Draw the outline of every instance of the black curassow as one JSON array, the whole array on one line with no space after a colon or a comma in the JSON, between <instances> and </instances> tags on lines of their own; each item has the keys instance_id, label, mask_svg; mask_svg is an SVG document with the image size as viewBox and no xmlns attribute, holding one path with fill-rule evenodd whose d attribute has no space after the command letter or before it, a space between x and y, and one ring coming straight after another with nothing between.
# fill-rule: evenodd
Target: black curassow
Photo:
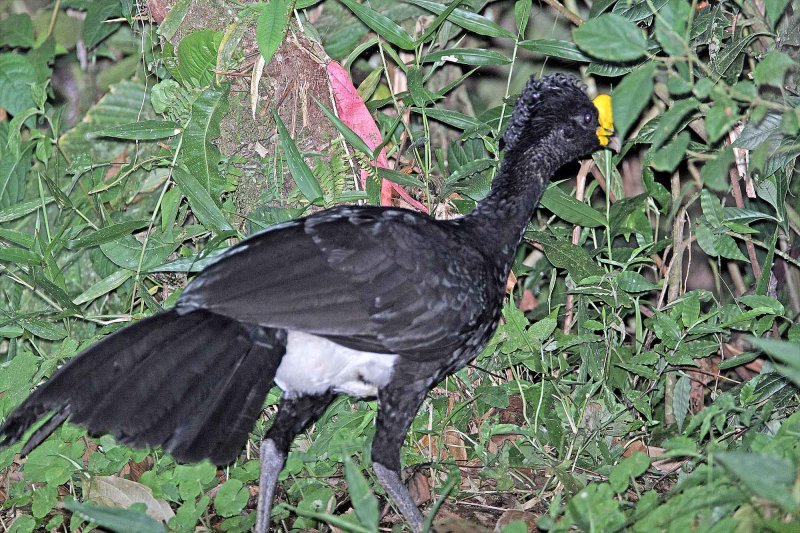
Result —
<instances>
[{"instance_id":1,"label":"black curassow","mask_svg":"<svg viewBox=\"0 0 800 533\"><path fill-rule=\"evenodd\" d=\"M0 430L0 445L14 444L41 418L50 416L31 436L21 452L26 455L65 420L86 426L93 434L109 433L130 446L161 446L182 463L208 459L220 465L232 462L240 453L263 406L267 391L276 383L283 391L278 411L260 446L261 470L256 531L267 531L276 483L294 437L316 419L338 394L378 398L379 407L371 453L376 477L415 532L423 529L423 518L400 478L400 449L413 418L432 386L465 365L479 352L496 329L510 268L526 227L551 176L560 166L609 144L610 106L594 106L575 79L560 74L527 81L504 134L505 156L489 195L464 217L443 222L405 209L364 206L337 207L267 229L235 245L188 284L175 308L140 321L109 336L68 362L11 413Z\"/></svg>"}]
</instances>

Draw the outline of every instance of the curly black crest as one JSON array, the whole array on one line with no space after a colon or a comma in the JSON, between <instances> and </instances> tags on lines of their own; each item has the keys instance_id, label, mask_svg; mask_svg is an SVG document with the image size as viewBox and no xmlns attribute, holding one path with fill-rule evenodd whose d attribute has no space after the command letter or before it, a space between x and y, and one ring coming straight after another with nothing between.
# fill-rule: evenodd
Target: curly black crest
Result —
<instances>
[{"instance_id":1,"label":"curly black crest","mask_svg":"<svg viewBox=\"0 0 800 533\"><path fill-rule=\"evenodd\" d=\"M573 104L587 104L588 99L584 92L584 85L575 77L562 74L553 74L540 79L530 78L523 89L517 101L507 128L503 136L505 151L513 150L523 135L531 135L531 119L536 115L562 115L570 109Z\"/></svg>"}]
</instances>

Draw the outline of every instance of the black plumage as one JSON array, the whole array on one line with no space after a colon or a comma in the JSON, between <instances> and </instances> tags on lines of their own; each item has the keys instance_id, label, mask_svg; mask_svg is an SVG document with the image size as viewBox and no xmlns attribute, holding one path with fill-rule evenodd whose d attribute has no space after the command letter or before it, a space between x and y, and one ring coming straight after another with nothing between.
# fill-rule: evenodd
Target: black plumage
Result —
<instances>
[{"instance_id":1,"label":"black plumage","mask_svg":"<svg viewBox=\"0 0 800 533\"><path fill-rule=\"evenodd\" d=\"M557 75L527 82L504 135L505 157L489 195L466 217L442 222L404 209L363 206L338 207L268 229L234 246L188 285L175 308L131 325L96 344L66 364L11 413L0 430L0 445L13 444L41 417L52 417L30 437L22 452L28 453L65 419L85 426L93 433L109 433L131 446L162 446L182 462L208 458L218 464L230 463L240 453L270 387L276 383L285 388L279 411L261 446L262 468L257 530L266 531L277 478L294 437L322 413L339 392L378 397L379 405L372 455L376 476L414 530L421 530L423 519L400 479L399 451L412 420L429 390L441 379L470 362L496 329L510 267L526 226L550 177L562 165L601 147L597 111L573 78ZM325 366L328 353L334 362Z\"/></svg>"}]
</instances>

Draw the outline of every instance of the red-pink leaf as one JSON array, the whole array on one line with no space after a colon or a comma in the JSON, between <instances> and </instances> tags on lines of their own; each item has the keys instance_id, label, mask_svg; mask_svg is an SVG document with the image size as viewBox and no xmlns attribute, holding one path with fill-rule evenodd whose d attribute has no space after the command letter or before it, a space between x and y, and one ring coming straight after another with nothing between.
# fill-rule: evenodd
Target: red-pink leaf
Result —
<instances>
[{"instance_id":1,"label":"red-pink leaf","mask_svg":"<svg viewBox=\"0 0 800 533\"><path fill-rule=\"evenodd\" d=\"M327 70L336 106L337 116L373 150L382 143L382 138L379 130L361 97L354 86L346 70L337 61L330 61L327 66ZM427 212L427 207L413 198L400 186L387 180L382 180L381 187L381 205L392 205L392 191L397 192L408 204L421 211ZM384 148L377 156L377 166L388 169L388 162ZM367 177L367 171L362 171L360 176L362 185L364 185Z\"/></svg>"}]
</instances>

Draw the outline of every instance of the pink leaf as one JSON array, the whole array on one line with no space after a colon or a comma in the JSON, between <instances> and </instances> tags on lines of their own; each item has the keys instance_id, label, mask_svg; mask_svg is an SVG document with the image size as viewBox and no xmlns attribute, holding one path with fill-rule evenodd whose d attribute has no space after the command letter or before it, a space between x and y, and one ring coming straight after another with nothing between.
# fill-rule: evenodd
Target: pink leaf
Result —
<instances>
[{"instance_id":1,"label":"pink leaf","mask_svg":"<svg viewBox=\"0 0 800 533\"><path fill-rule=\"evenodd\" d=\"M366 143L373 151L382 141L381 134L360 95L354 86L346 70L337 61L330 61L327 66L327 70L337 110L338 117ZM423 212L427 212L427 207L413 198L400 186L387 180L382 180L381 187L381 204L387 206L392 205L392 191L394 191L410 205ZM377 166L381 168L388 168L388 162L384 148L377 156ZM366 183L367 172L362 170L360 177L362 186Z\"/></svg>"}]
</instances>

